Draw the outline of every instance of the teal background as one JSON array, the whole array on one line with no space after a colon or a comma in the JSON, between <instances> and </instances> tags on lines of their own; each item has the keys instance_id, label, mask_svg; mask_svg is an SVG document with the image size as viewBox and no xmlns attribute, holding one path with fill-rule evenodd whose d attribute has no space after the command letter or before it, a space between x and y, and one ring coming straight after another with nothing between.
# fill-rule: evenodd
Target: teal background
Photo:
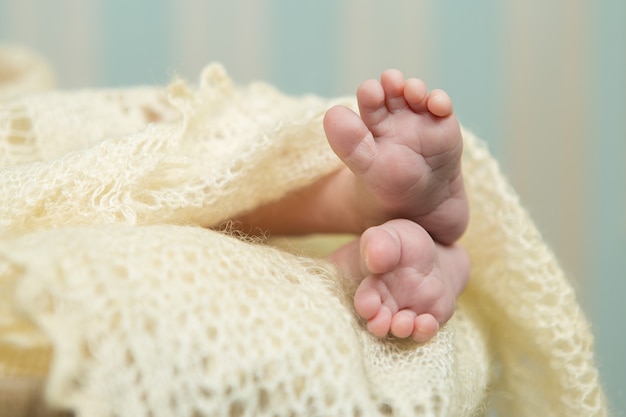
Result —
<instances>
[{"instance_id":1,"label":"teal background","mask_svg":"<svg viewBox=\"0 0 626 417\"><path fill-rule=\"evenodd\" d=\"M377 76L383 68L398 67L408 75L422 77L429 85L446 89L453 98L461 122L486 140L576 287L596 338L598 364L615 416L626 415L626 362L623 357L626 350L626 51L626 3L622 0L574 0L566 2L474 0L470 2L446 1L300 0L177 1L159 0L0 0L0 41L18 43L39 51L55 68L60 88L102 87L168 83L176 74L193 81L204 64L220 60L239 83L263 79L292 94L315 93L327 96L351 94L361 80Z\"/></svg>"}]
</instances>

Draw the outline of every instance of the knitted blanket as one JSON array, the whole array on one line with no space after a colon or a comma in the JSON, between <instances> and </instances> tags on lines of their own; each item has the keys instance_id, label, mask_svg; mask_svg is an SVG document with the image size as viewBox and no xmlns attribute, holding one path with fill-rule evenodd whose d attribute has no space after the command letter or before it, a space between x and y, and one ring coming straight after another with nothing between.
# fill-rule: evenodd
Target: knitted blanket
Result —
<instances>
[{"instance_id":1,"label":"knitted blanket","mask_svg":"<svg viewBox=\"0 0 626 417\"><path fill-rule=\"evenodd\" d=\"M465 130L464 170L471 207L470 227L462 241L471 256L472 276L452 320L428 343L372 337L352 309L353 286L331 264L289 241L277 245L211 229L248 210L277 199L337 169L341 165L326 143L320 122L327 107L340 102L354 106L352 99L328 100L313 96L290 97L263 83L237 87L219 64L206 67L196 87L177 80L166 88L148 87L31 93L18 96L10 91L35 67L24 61L0 82L5 101L0 102L0 417L68 410L80 416L482 416L491 408L506 416L601 416L607 412L593 357L593 339L572 287L483 143ZM329 251L336 243L335 237L326 237L322 246Z\"/></svg>"}]
</instances>

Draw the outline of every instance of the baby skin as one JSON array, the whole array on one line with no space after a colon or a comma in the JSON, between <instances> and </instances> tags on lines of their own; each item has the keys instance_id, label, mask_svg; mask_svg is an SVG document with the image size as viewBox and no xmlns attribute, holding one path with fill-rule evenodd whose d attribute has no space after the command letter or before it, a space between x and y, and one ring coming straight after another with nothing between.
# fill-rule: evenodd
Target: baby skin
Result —
<instances>
[{"instance_id":1,"label":"baby skin","mask_svg":"<svg viewBox=\"0 0 626 417\"><path fill-rule=\"evenodd\" d=\"M466 252L455 243L467 228L469 212L461 170L462 140L459 124L453 112L452 102L446 93L440 90L428 92L424 83L416 79L405 80L403 74L395 70L387 70L376 80L365 81L357 90L358 115L346 107L337 106L328 110L324 119L324 129L330 146L346 166L309 187L237 219L242 228L270 230L274 234L331 233L359 233L360 238L336 251L329 257L345 275L357 281L358 285L354 298L355 311L366 321L369 332L379 337L391 335L401 338L411 337L418 342L428 341L454 313L456 300L468 281L470 268Z\"/></svg>"},{"instance_id":2,"label":"baby skin","mask_svg":"<svg viewBox=\"0 0 626 417\"><path fill-rule=\"evenodd\" d=\"M462 234L467 226L469 211L461 173L462 138L459 125L453 113L452 102L444 91L436 90L428 93L423 82L415 79L404 80L402 73L390 70L383 73L380 81L369 80L356 90L360 117L345 107L333 107L325 114L324 127L330 145L346 166L345 172L337 174L351 178L357 206L353 211L366 228L360 239L336 251L330 258L348 275L361 281L353 299L356 311L366 321L369 332L380 337L390 334L400 338L410 337L419 342L427 341L435 335L441 325L449 320L455 309L455 302L468 280L470 267L466 252L454 243Z\"/></svg>"}]
</instances>

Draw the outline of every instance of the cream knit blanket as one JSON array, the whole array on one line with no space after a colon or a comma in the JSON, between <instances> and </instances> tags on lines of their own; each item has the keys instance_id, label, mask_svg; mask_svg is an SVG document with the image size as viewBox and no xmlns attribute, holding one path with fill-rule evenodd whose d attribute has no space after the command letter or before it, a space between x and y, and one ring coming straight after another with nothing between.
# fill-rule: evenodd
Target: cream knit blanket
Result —
<instances>
[{"instance_id":1,"label":"cream knit blanket","mask_svg":"<svg viewBox=\"0 0 626 417\"><path fill-rule=\"evenodd\" d=\"M471 282L459 301L457 313L431 342L420 345L391 338L380 340L370 336L351 308L352 288L331 265L298 249L288 250L207 229L251 208L278 198L336 169L340 163L325 142L320 122L326 108L337 102L315 97L289 97L262 83L236 87L218 64L206 67L196 88L178 80L167 88L35 92L11 98L21 75L38 70L24 62L0 83L0 160L0 393L0 417L32 412L34 393L40 383L45 387L45 403L54 408L72 410L77 417L130 416L482 416L492 407L507 416L602 416L607 412L593 359L592 337L570 284L484 145L465 131L464 167L471 206L471 224L462 242L469 251L473 267Z\"/></svg>"}]
</instances>

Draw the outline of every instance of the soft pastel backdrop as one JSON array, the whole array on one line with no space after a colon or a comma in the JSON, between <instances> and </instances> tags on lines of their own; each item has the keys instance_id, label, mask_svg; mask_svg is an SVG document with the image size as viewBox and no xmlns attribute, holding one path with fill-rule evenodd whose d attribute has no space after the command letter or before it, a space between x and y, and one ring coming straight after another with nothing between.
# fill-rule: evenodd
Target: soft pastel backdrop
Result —
<instances>
[{"instance_id":1,"label":"soft pastel backdrop","mask_svg":"<svg viewBox=\"0 0 626 417\"><path fill-rule=\"evenodd\" d=\"M470 1L396 0L205 0L0 0L0 42L18 43L39 51L55 68L60 88L103 87L167 83L176 74L193 81L205 63L220 60L239 83L262 79L294 94L313 92L325 96L351 94L360 81L377 76L383 68L397 67L408 75L423 77L430 86L445 88L454 99L461 122L486 140L547 240L574 281L597 338L597 358L615 416L626 415L626 245L626 2L622 0L570 0L566 2L477 0Z\"/></svg>"}]
</instances>

